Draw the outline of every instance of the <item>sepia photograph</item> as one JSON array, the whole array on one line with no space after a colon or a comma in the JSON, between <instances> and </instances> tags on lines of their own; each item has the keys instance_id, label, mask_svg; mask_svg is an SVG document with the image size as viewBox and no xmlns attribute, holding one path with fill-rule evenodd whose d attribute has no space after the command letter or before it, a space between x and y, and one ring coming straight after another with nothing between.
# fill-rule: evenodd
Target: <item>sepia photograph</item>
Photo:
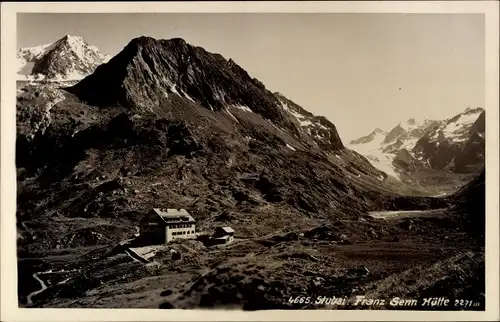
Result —
<instances>
[{"instance_id":1,"label":"sepia photograph","mask_svg":"<svg viewBox=\"0 0 500 322\"><path fill-rule=\"evenodd\" d=\"M486 249L488 216L494 216L498 227L498 193L490 200L497 207L487 212L486 181L498 190L498 106L488 106L486 14L474 12L436 13L386 12L150 12L16 12L15 45L9 55L12 74L5 78L15 89L15 106L2 106L2 110L11 109L14 120L11 193L13 209L1 217L12 216L16 272L11 273L18 309L143 309L245 311L343 310L440 312L461 311L485 312L487 299Z\"/></svg>"}]
</instances>

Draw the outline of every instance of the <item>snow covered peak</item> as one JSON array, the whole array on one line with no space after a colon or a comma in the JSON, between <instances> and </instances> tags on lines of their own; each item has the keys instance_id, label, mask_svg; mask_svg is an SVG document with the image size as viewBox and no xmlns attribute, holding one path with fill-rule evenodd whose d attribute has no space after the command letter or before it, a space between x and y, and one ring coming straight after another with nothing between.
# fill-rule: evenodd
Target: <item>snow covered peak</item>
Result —
<instances>
[{"instance_id":1,"label":"snow covered peak","mask_svg":"<svg viewBox=\"0 0 500 322\"><path fill-rule=\"evenodd\" d=\"M423 121L421 120L417 120L414 118L410 118L405 121L400 122L398 125L403 129L406 131L412 131L412 130L421 128L426 126L426 121L428 120Z\"/></svg>"},{"instance_id":2,"label":"snow covered peak","mask_svg":"<svg viewBox=\"0 0 500 322\"><path fill-rule=\"evenodd\" d=\"M469 120L472 116L472 118L477 117L483 112L484 112L484 109L480 107L476 107L478 108L468 108L463 112L459 114L461 118L462 117L467 117Z\"/></svg>"},{"instance_id":3,"label":"snow covered peak","mask_svg":"<svg viewBox=\"0 0 500 322\"><path fill-rule=\"evenodd\" d=\"M80 59L84 60L89 58L88 55L92 53L97 54L95 55L101 56L97 47L93 46L89 46L83 38L69 35L67 35L62 39L63 43L67 45L69 50L73 51L78 57Z\"/></svg>"},{"instance_id":4,"label":"snow covered peak","mask_svg":"<svg viewBox=\"0 0 500 322\"><path fill-rule=\"evenodd\" d=\"M383 141L387 134L388 133L379 128L377 128L369 134L367 135L351 141L350 144L353 145L365 144L369 144L371 150L372 149L377 149Z\"/></svg>"},{"instance_id":5,"label":"snow covered peak","mask_svg":"<svg viewBox=\"0 0 500 322\"><path fill-rule=\"evenodd\" d=\"M84 39L83 38L78 36L74 36L70 34L66 34L63 38L60 39L64 40L73 45L86 45L86 43Z\"/></svg>"},{"instance_id":6,"label":"snow covered peak","mask_svg":"<svg viewBox=\"0 0 500 322\"><path fill-rule=\"evenodd\" d=\"M91 46L81 37L68 34L52 43L34 47L18 49L17 53L18 71L18 80L25 80L41 79L52 80L78 80L83 78L94 71L97 66L108 61L111 57L109 55L100 53L97 47Z\"/></svg>"},{"instance_id":7,"label":"snow covered peak","mask_svg":"<svg viewBox=\"0 0 500 322\"><path fill-rule=\"evenodd\" d=\"M466 108L464 112L460 113L463 114L476 114L480 113L479 114L484 111L484 109L480 107L473 108L469 107L467 108Z\"/></svg>"},{"instance_id":8,"label":"snow covered peak","mask_svg":"<svg viewBox=\"0 0 500 322\"><path fill-rule=\"evenodd\" d=\"M475 167L480 166L484 160L484 138L485 118L484 109L480 108L467 108L466 110L445 121L440 125L434 128L418 141L413 151L419 159L427 162L434 168L440 169L445 168L453 169L459 172L469 171L469 166Z\"/></svg>"},{"instance_id":9,"label":"snow covered peak","mask_svg":"<svg viewBox=\"0 0 500 322\"><path fill-rule=\"evenodd\" d=\"M388 132L384 131L378 127L374 131L367 135L351 141L351 144L357 145L358 144L365 144L370 143L370 149L376 148L377 149L388 149L413 148L413 145L429 130L434 126L435 126L440 122L426 119L424 120L418 120L414 118L410 118L400 122ZM371 145L375 144L379 145L376 147Z\"/></svg>"},{"instance_id":10,"label":"snow covered peak","mask_svg":"<svg viewBox=\"0 0 500 322\"><path fill-rule=\"evenodd\" d=\"M468 139L469 130L474 123L479 118L480 114L484 112L484 109L480 108L467 108L466 110L449 119L440 126L435 128L429 135L430 141L447 141L460 142L464 141Z\"/></svg>"}]
</instances>

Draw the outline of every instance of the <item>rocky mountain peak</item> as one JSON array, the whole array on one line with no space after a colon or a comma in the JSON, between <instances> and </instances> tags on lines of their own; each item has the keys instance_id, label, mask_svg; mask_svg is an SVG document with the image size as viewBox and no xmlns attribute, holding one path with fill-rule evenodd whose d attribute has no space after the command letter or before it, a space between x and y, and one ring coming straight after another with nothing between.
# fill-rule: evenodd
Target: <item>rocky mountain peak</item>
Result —
<instances>
[{"instance_id":1,"label":"rocky mountain peak","mask_svg":"<svg viewBox=\"0 0 500 322\"><path fill-rule=\"evenodd\" d=\"M405 134L406 132L401 123L400 123L396 126L388 133L383 142L385 143L389 143L394 141L398 139L401 135Z\"/></svg>"},{"instance_id":2,"label":"rocky mountain peak","mask_svg":"<svg viewBox=\"0 0 500 322\"><path fill-rule=\"evenodd\" d=\"M139 108L144 106L157 107L161 104L157 97L165 97L177 91L188 96L194 101L211 110L219 110L228 105L248 105L249 109L271 110L271 106L277 102L272 93L259 91L253 79L240 67L233 62L225 60L220 54L207 53L203 48L190 45L180 38L176 38L165 40L159 40L149 37L142 36L134 39L116 56L107 64L96 70L94 75L78 84L73 90L81 96L97 105L106 105L112 103L119 103L125 106ZM96 95L91 94L91 88L100 89L91 84L109 84L102 89L107 92ZM133 88L142 84L143 94ZM110 88L123 88L123 92L119 94ZM250 93L257 94L258 99L252 99Z\"/></svg>"},{"instance_id":3,"label":"rocky mountain peak","mask_svg":"<svg viewBox=\"0 0 500 322\"><path fill-rule=\"evenodd\" d=\"M133 39L126 45L125 49L129 48L140 49L149 49L153 50L156 47L162 47L167 48L171 51L182 51L194 47L187 43L184 39L180 38L162 39L156 39L152 37L148 36L140 36Z\"/></svg>"},{"instance_id":4,"label":"rocky mountain peak","mask_svg":"<svg viewBox=\"0 0 500 322\"><path fill-rule=\"evenodd\" d=\"M71 34L66 34L65 36L61 38L58 42L61 43L66 43L71 46L75 47L84 46L88 46L87 42L81 37L77 36L69 35Z\"/></svg>"},{"instance_id":5,"label":"rocky mountain peak","mask_svg":"<svg viewBox=\"0 0 500 322\"><path fill-rule=\"evenodd\" d=\"M56 80L75 80L80 79L93 72L97 66L105 62L109 59L109 55L100 53L97 47L89 45L83 38L67 34L53 43L36 47L19 49L17 53L18 66L18 74L27 77L31 75L35 75L39 78L44 78Z\"/></svg>"},{"instance_id":6,"label":"rocky mountain peak","mask_svg":"<svg viewBox=\"0 0 500 322\"><path fill-rule=\"evenodd\" d=\"M90 75L68 90L90 104L102 107L111 106L119 106L137 113L152 113L164 116L170 116L189 106L199 106L205 109L205 113L224 113L229 109L235 107L248 113L255 113L295 136L301 128L294 119L282 106L282 102L259 81L252 77L232 59L228 60L218 53L211 53L200 47L193 46L180 38L161 40L143 36L134 39L127 44L123 50L107 63L100 66ZM330 141L341 140L335 130L334 134L322 132L323 136L328 136Z\"/></svg>"},{"instance_id":7,"label":"rocky mountain peak","mask_svg":"<svg viewBox=\"0 0 500 322\"><path fill-rule=\"evenodd\" d=\"M375 144L379 144L381 142L377 142L384 138L387 133L381 129L377 128L369 134L365 136L350 141L350 144L354 145L371 143L375 142Z\"/></svg>"},{"instance_id":8,"label":"rocky mountain peak","mask_svg":"<svg viewBox=\"0 0 500 322\"><path fill-rule=\"evenodd\" d=\"M482 107L478 107L474 108L469 107L462 113L467 114L474 114L484 112L484 109Z\"/></svg>"}]
</instances>

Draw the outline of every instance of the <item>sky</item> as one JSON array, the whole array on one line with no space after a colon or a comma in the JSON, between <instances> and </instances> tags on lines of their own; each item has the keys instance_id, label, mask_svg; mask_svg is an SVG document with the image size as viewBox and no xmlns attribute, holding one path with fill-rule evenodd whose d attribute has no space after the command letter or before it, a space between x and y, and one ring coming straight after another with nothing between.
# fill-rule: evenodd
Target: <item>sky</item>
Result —
<instances>
[{"instance_id":1,"label":"sky","mask_svg":"<svg viewBox=\"0 0 500 322\"><path fill-rule=\"evenodd\" d=\"M144 35L160 39L181 38L194 45L204 47L207 51L219 53L227 59L231 58L251 75L264 83L269 90L280 92L312 113L325 116L335 124L344 143L367 134L378 127L388 131L400 122L409 118L424 119L447 119L469 107L485 107L485 39L484 14L448 14L308 13L152 13L148 14L102 13L78 14L24 13L17 16L17 47L28 47L51 43L67 34L83 37L89 44L113 55L119 52L131 39Z\"/></svg>"}]
</instances>

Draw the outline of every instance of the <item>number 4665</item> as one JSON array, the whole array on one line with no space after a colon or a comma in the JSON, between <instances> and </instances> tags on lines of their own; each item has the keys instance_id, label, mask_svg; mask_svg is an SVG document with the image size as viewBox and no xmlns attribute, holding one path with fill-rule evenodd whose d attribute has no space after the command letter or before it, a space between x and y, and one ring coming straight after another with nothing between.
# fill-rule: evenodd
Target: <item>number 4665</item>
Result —
<instances>
[{"instance_id":1,"label":"number 4665","mask_svg":"<svg viewBox=\"0 0 500 322\"><path fill-rule=\"evenodd\" d=\"M296 296L298 297L290 297L288 302L294 304L306 304L310 303L311 299L310 297L300 296Z\"/></svg>"}]
</instances>

